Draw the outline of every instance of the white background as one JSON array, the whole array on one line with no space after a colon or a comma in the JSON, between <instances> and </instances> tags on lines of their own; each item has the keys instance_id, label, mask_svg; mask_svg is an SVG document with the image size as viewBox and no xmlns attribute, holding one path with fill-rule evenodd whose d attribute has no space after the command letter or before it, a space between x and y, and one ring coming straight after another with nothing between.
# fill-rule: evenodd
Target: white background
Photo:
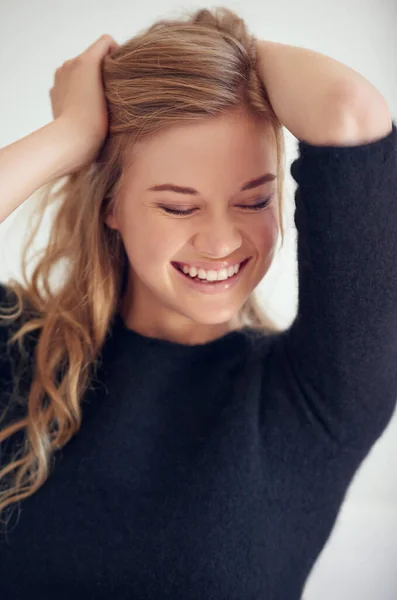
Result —
<instances>
[{"instance_id":1,"label":"white background","mask_svg":"<svg viewBox=\"0 0 397 600\"><path fill-rule=\"evenodd\" d=\"M65 2L46 0L0 0L0 148L30 133L52 120L49 90L53 84L54 72L64 61L80 53L103 33L110 33L120 44L159 18L178 16L180 10L213 6L209 4L183 3L148 0L141 2L121 0L69 0ZM331 536L313 568L304 591L304 600L397 600L397 418L395 413L390 425L369 454L353 480ZM335 0L327 2L317 0L281 0L273 1L245 0L223 3L239 13L246 21L250 31L260 38L311 48L337 59L361 73L378 88L388 103L394 119L397 115L397 0ZM285 130L287 146L286 188L288 197L285 247L274 260L271 270L259 287L263 303L279 324L286 327L293 320L297 307L296 233L292 219L294 182L289 171L289 165L297 154L297 140ZM20 251L37 198L33 195L0 226L0 282L12 277L20 278ZM40 235L40 245L45 244L52 218L48 218Z\"/></svg>"}]
</instances>

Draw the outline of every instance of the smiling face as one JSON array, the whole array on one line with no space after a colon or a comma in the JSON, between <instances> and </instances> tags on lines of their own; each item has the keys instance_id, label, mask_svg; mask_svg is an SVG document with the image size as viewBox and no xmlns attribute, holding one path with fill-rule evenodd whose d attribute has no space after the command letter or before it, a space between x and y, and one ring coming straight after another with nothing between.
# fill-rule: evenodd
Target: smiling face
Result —
<instances>
[{"instance_id":1,"label":"smiling face","mask_svg":"<svg viewBox=\"0 0 397 600\"><path fill-rule=\"evenodd\" d=\"M117 200L117 209L105 219L108 226L119 230L130 262L129 280L122 311L127 326L145 335L188 343L200 343L239 327L236 315L253 290L262 279L271 265L279 234L277 179L262 176L269 173L275 176L277 167L275 141L267 126L240 109L219 117L171 128L139 143L134 152L134 161L127 173ZM217 263L225 261L233 265L250 257L233 286L216 284L219 291L205 291L202 287L215 284L194 284L176 269L175 263L186 263L191 266L203 263L218 268ZM186 189L178 191L151 189L170 183ZM185 216L164 210L164 206L172 211L189 211Z\"/></svg>"}]
</instances>

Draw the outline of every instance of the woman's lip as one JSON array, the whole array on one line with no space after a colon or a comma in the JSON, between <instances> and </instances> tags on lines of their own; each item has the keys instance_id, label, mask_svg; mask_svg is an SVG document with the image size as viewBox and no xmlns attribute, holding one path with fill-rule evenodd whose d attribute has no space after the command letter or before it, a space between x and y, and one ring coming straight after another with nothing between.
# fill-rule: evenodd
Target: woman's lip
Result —
<instances>
[{"instance_id":1,"label":"woman's lip","mask_svg":"<svg viewBox=\"0 0 397 600\"><path fill-rule=\"evenodd\" d=\"M223 269L227 269L239 263L240 267L244 265L251 257L247 257L238 263L237 262L233 264L229 263L214 263L213 265L209 266L208 265L204 266L205 263L198 262L190 265L190 263L186 263L182 261L174 261L170 263L176 266L182 270L183 266L186 265L190 267L195 267L198 269L202 268L207 271L210 270L214 270L218 271ZM219 266L214 265L216 264Z\"/></svg>"},{"instance_id":2,"label":"woman's lip","mask_svg":"<svg viewBox=\"0 0 397 600\"><path fill-rule=\"evenodd\" d=\"M185 274L183 272L175 263L172 263L178 275L177 276L182 278L186 285L191 288L204 294L217 294L221 292L225 292L233 289L241 279L245 270L246 265L249 261L251 257L245 260L241 266L237 274L229 278L210 283L206 283L198 278L199 277L192 278Z\"/></svg>"}]
</instances>

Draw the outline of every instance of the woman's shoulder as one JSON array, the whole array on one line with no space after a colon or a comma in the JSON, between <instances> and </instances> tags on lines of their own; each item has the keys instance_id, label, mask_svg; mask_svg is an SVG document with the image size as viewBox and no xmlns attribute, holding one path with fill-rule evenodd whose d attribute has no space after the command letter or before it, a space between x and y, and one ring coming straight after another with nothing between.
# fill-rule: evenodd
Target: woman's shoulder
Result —
<instances>
[{"instance_id":1,"label":"woman's shoulder","mask_svg":"<svg viewBox=\"0 0 397 600\"><path fill-rule=\"evenodd\" d=\"M31 344L26 345L26 342L22 344L23 352L21 352L18 342L10 344L9 340L20 328L26 319L28 312L25 307L16 318L7 318L16 313L18 308L18 297L11 285L0 282L0 414L1 420L0 429L3 429L14 421L24 416L25 410L18 398L24 397L24 383L30 381L32 364Z\"/></svg>"},{"instance_id":2,"label":"woman's shoulder","mask_svg":"<svg viewBox=\"0 0 397 600\"><path fill-rule=\"evenodd\" d=\"M17 306L17 295L12 286L0 282L0 344L4 345L7 341L12 331L19 327L22 323L27 314L23 312L16 318L10 318L10 315L15 313Z\"/></svg>"},{"instance_id":3,"label":"woman's shoulder","mask_svg":"<svg viewBox=\"0 0 397 600\"><path fill-rule=\"evenodd\" d=\"M4 283L0 283L0 344L1 350L6 343L12 330L16 326L17 319L13 320L6 318L10 313L10 309L16 305L17 297L11 286Z\"/></svg>"},{"instance_id":4,"label":"woman's shoulder","mask_svg":"<svg viewBox=\"0 0 397 600\"><path fill-rule=\"evenodd\" d=\"M6 305L14 304L16 297L15 293L10 285L8 285L5 283L0 282L0 304L2 308L5 304Z\"/></svg>"},{"instance_id":5,"label":"woman's shoulder","mask_svg":"<svg viewBox=\"0 0 397 600\"><path fill-rule=\"evenodd\" d=\"M21 312L17 317L11 318L17 311L18 307L18 297L12 286L5 283L0 283L0 378L1 392L6 387L7 383L12 381L16 373L15 369L21 366L22 359L27 360L27 364L31 364L31 355L33 347L31 343L31 336L27 336L29 342L27 345L25 340L22 344L23 353L18 342L10 344L9 340L20 328L27 319L29 314L25 304L22 308Z\"/></svg>"}]
</instances>

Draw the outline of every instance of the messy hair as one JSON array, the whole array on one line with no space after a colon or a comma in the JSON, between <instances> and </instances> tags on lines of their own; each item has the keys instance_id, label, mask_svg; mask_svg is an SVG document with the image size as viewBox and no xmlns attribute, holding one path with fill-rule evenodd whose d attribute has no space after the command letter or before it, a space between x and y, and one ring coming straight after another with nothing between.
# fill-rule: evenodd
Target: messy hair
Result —
<instances>
[{"instance_id":1,"label":"messy hair","mask_svg":"<svg viewBox=\"0 0 397 600\"><path fill-rule=\"evenodd\" d=\"M245 22L229 9L219 7L213 10L203 9L185 14L179 19L162 19L130 39L102 60L102 73L109 120L108 134L95 160L72 174L53 180L41 189L43 193L36 213L37 222L23 248L22 257L23 284L13 280L8 283L8 306L3 308L0 324L14 327L6 347L18 345L20 373L13 373L14 392L6 408L10 410L17 405L24 412L0 430L0 447L16 435L22 438L17 450L0 470L0 512L35 493L49 477L55 451L63 447L79 431L82 421L82 399L98 369L100 354L113 319L120 309L128 274L128 258L119 233L105 224L105 219L112 209L123 180L123 158L133 150L136 143L170 127L219 116L230 110L244 108L268 126L274 137L277 154L278 207L281 236L284 243L283 213L284 145L282 126L273 110L257 68L256 39L248 33ZM46 210L53 203L57 209L51 225L49 241L30 276L26 274L27 255L39 228ZM277 332L279 327L264 313L253 291L239 311L242 323L258 328L265 334ZM67 261L67 273L56 290L50 287L50 276L63 260ZM23 391L17 390L23 367L28 368L31 364L31 378ZM30 343L34 360L27 358L25 342ZM0 425L6 415L0 415Z\"/></svg>"}]
</instances>

